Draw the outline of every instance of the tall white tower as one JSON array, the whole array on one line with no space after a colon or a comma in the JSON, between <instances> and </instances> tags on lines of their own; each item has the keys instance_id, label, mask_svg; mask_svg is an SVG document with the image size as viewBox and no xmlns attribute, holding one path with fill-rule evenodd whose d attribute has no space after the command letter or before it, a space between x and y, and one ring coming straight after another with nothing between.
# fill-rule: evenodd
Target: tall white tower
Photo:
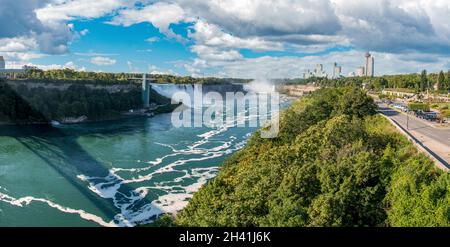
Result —
<instances>
[{"instance_id":1,"label":"tall white tower","mask_svg":"<svg viewBox=\"0 0 450 247\"><path fill-rule=\"evenodd\" d=\"M366 61L365 72L365 76L372 77L374 76L374 58L368 51L365 55Z\"/></svg>"},{"instance_id":2,"label":"tall white tower","mask_svg":"<svg viewBox=\"0 0 450 247\"><path fill-rule=\"evenodd\" d=\"M0 56L0 69L5 69L5 61L3 57L4 56Z\"/></svg>"}]
</instances>

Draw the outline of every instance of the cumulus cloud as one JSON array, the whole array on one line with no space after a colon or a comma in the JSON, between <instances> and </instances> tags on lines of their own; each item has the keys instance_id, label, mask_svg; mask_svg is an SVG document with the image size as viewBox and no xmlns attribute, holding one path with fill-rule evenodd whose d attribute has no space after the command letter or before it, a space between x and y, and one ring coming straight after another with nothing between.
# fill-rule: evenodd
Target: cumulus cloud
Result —
<instances>
[{"instance_id":1,"label":"cumulus cloud","mask_svg":"<svg viewBox=\"0 0 450 247\"><path fill-rule=\"evenodd\" d=\"M328 0L286 0L282 1L274 0L268 0L264 1L256 0L231 0L227 1L215 0L206 1L198 0L179 0L177 3L194 16L198 16L210 23L218 25L228 32L241 37L252 36L271 36L275 35L280 36L294 34L319 34L323 35L336 34L341 28L338 18L335 14L332 6Z\"/></svg>"},{"instance_id":2,"label":"cumulus cloud","mask_svg":"<svg viewBox=\"0 0 450 247\"><path fill-rule=\"evenodd\" d=\"M39 58L45 56L44 54L35 52L29 52L35 50L38 46L36 40L23 37L17 37L15 38L0 38L0 51L1 55L5 57L6 60L11 62L13 67L17 63L22 63L32 59Z\"/></svg>"},{"instance_id":3,"label":"cumulus cloud","mask_svg":"<svg viewBox=\"0 0 450 247\"><path fill-rule=\"evenodd\" d=\"M37 44L37 47L32 48L39 48L42 52L50 54L59 54L67 52L67 43L71 41L73 37L71 30L66 24L60 23L47 24L42 22L36 15L35 10L45 6L49 1L43 1L25 0L21 1L7 0L0 0L0 38L18 38L31 40ZM11 46L18 43L10 44Z\"/></svg>"},{"instance_id":4,"label":"cumulus cloud","mask_svg":"<svg viewBox=\"0 0 450 247\"><path fill-rule=\"evenodd\" d=\"M174 33L172 29L170 29L170 25L179 23L184 20L186 20L184 11L179 5L170 3L159 2L154 4L148 5L142 8L137 9L126 9L120 10L118 15L113 18L109 23L115 25L130 26L137 23L148 22L152 24L161 31L160 32L171 38L175 38L179 40L183 40L181 36Z\"/></svg>"},{"instance_id":5,"label":"cumulus cloud","mask_svg":"<svg viewBox=\"0 0 450 247\"><path fill-rule=\"evenodd\" d=\"M241 38L222 31L217 25L208 23L199 19L192 28L192 29L188 36L195 41L195 45L191 46L191 51L197 54L199 61L207 62L205 61L234 61L244 59L243 55L238 51L241 49L247 49L261 51L283 50L283 45L279 42L266 41L257 37L253 37ZM199 73L198 69L191 67L186 67L186 70L193 75L197 75Z\"/></svg>"},{"instance_id":6,"label":"cumulus cloud","mask_svg":"<svg viewBox=\"0 0 450 247\"><path fill-rule=\"evenodd\" d=\"M106 15L111 13L111 12L124 7L133 5L137 1L125 0L101 0L97 1L87 0L54 0L50 2L45 6L41 8L36 11L38 17L41 21L49 23L54 22L68 21L80 18L85 19L89 19L98 18Z\"/></svg>"},{"instance_id":7,"label":"cumulus cloud","mask_svg":"<svg viewBox=\"0 0 450 247\"><path fill-rule=\"evenodd\" d=\"M36 48L37 44L35 40L22 37L16 37L12 38L0 38L0 52L25 52Z\"/></svg>"},{"instance_id":8,"label":"cumulus cloud","mask_svg":"<svg viewBox=\"0 0 450 247\"><path fill-rule=\"evenodd\" d=\"M0 0L0 28L0 37L5 38L11 38L19 36L24 36L28 35L33 32L39 33L45 30L45 28L34 12L34 10L44 5L47 1L43 1L25 0L21 1L7 0Z\"/></svg>"},{"instance_id":9,"label":"cumulus cloud","mask_svg":"<svg viewBox=\"0 0 450 247\"><path fill-rule=\"evenodd\" d=\"M217 25L211 24L201 20L198 20L193 27L194 32L190 33L189 36L195 40L197 44L199 43L205 45L213 47L227 48L248 49L265 51L272 50L282 50L283 48L282 44L278 42L274 42L266 41L262 39L257 37L241 38L222 31Z\"/></svg>"},{"instance_id":10,"label":"cumulus cloud","mask_svg":"<svg viewBox=\"0 0 450 247\"><path fill-rule=\"evenodd\" d=\"M116 61L117 60L106 57L102 57L98 56L90 59L90 62L95 65L102 66L108 66L116 64Z\"/></svg>"},{"instance_id":11,"label":"cumulus cloud","mask_svg":"<svg viewBox=\"0 0 450 247\"><path fill-rule=\"evenodd\" d=\"M380 51L380 52L401 53L419 51L429 53L450 53L450 48L449 37L444 35L436 30L437 26L447 32L440 22L432 22L433 12L432 1L414 1L396 0L392 1L380 0L370 0L354 1L334 0L336 7L336 11L342 23L344 28L342 32L349 39L352 44L361 49ZM449 10L450 4L447 0L446 10ZM428 6L428 9L423 8L422 6ZM449 20L447 14L447 19L446 24Z\"/></svg>"},{"instance_id":12,"label":"cumulus cloud","mask_svg":"<svg viewBox=\"0 0 450 247\"><path fill-rule=\"evenodd\" d=\"M229 73L234 76L254 73L275 75L298 76L306 64L320 62L325 64L342 61L349 68L353 69L361 64L360 53L369 50L377 55L377 69L390 73L394 71L413 71L421 66L432 69L449 64L444 58L450 54L450 2L446 0L361 0L357 1L333 0L164 0L157 1L149 0L101 0L97 1L83 0L24 0L20 1L0 0L0 51L15 59L28 59L41 53L56 54L66 53L71 41L87 34L89 30L74 31L74 26L66 24L73 20L106 17L109 24L127 27L138 23L149 22L167 37L183 42L197 56L183 66L185 70L194 75L200 74L205 70L214 70L218 74ZM269 56L265 53L255 58L246 58L243 54L242 49L256 51L270 51L285 52L282 57ZM99 54L92 57L91 62L106 65L113 65L115 60ZM188 27L187 38L174 31L173 27L178 24L186 24ZM346 50L338 51L329 49L342 46L351 47L351 51ZM150 37L147 41L151 43L160 40L156 37Z\"/></svg>"}]
</instances>

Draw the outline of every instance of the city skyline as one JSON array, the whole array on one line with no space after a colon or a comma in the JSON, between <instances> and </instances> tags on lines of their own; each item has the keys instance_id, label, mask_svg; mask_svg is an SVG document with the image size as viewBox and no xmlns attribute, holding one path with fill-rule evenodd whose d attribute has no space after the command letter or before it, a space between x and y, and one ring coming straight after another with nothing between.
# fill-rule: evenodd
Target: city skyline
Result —
<instances>
[{"instance_id":1,"label":"city skyline","mask_svg":"<svg viewBox=\"0 0 450 247\"><path fill-rule=\"evenodd\" d=\"M321 0L312 2L304 0L274 1L152 1L104 0L93 3L86 0L74 0L64 1L50 0L36 1L26 0L20 3L10 0L1 0L2 5L18 14L10 15L4 13L0 18L0 55L4 56L8 68L19 68L25 65L36 65L43 69L64 67L81 70L112 72L140 72L182 75L254 78L297 78L302 76L302 72L316 64L332 65L335 61L342 65L342 75L348 75L361 65L360 57L368 50L377 60L375 75L409 73L417 73L424 69L434 72L450 68L448 57L450 49L450 29L440 17L450 14L450 2L424 0L408 1L403 0L389 1L360 1L356 3L340 0ZM276 14L273 9L280 10Z\"/></svg>"}]
</instances>

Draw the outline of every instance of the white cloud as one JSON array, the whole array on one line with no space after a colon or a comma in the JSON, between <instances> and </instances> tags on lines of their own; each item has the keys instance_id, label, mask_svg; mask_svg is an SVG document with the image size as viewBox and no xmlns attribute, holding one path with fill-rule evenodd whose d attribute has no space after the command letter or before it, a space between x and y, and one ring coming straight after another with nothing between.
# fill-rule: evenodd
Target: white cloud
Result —
<instances>
[{"instance_id":1,"label":"white cloud","mask_svg":"<svg viewBox=\"0 0 450 247\"><path fill-rule=\"evenodd\" d=\"M7 53L2 53L6 60L15 63L19 63L26 62L32 59L41 58L46 56L46 55L38 53L28 52L5 52Z\"/></svg>"},{"instance_id":2,"label":"white cloud","mask_svg":"<svg viewBox=\"0 0 450 247\"><path fill-rule=\"evenodd\" d=\"M24 52L35 49L39 46L37 45L36 40L25 37L15 37L13 38L0 38L0 52Z\"/></svg>"},{"instance_id":3,"label":"white cloud","mask_svg":"<svg viewBox=\"0 0 450 247\"><path fill-rule=\"evenodd\" d=\"M184 11L181 7L176 4L160 2L152 4L139 9L126 9L120 10L118 15L113 18L109 23L116 25L130 26L137 23L148 22L152 24L157 28L164 34L170 38L175 38L182 41L182 37L180 35L176 34L170 29L170 25L173 24L179 23L185 19L185 15Z\"/></svg>"},{"instance_id":4,"label":"white cloud","mask_svg":"<svg viewBox=\"0 0 450 247\"><path fill-rule=\"evenodd\" d=\"M80 35L84 36L88 34L89 32L89 30L88 29L84 29L79 32L80 34Z\"/></svg>"},{"instance_id":5,"label":"white cloud","mask_svg":"<svg viewBox=\"0 0 450 247\"><path fill-rule=\"evenodd\" d=\"M47 54L66 54L71 41L88 34L88 30L82 30L77 33L73 24L66 24L72 20L104 17L111 19L108 23L127 27L139 23L147 22L158 28L161 33L189 45L189 49L197 55L191 63L183 66L190 74L201 74L203 70L214 69L217 73L244 74L252 74L249 69L255 69L259 75L261 71L270 70L269 74L278 75L284 73L288 76L301 74L295 70L311 62L331 63L335 60L347 68L361 65L359 53L369 49L377 56L377 70L385 73L415 71L421 66L431 69L449 65L444 56L450 55L450 0L361 0L357 1L333 0L165 0L158 1L148 0L141 1L133 0L44 0L40 1L26 0L0 0L0 51L11 59L23 61ZM330 48L343 45L354 47L355 57L351 58L351 52L337 52L320 56L296 57L291 54L296 52L303 53L320 52ZM248 49L254 51L289 51L290 56L276 57L245 58L241 49ZM192 23L188 33L189 43L172 29L173 24ZM102 64L114 64L108 54L92 54L92 58L99 57L103 59ZM146 40L151 43L160 40L156 36ZM264 68L258 71L258 66Z\"/></svg>"},{"instance_id":6,"label":"white cloud","mask_svg":"<svg viewBox=\"0 0 450 247\"><path fill-rule=\"evenodd\" d=\"M39 19L35 13L36 9L43 7L49 0L38 1L30 0L14 1L16 0L0 0L0 38L17 38L19 37L31 39L35 41L42 52L50 54L59 54L67 52L67 44L74 38L70 27L63 23L46 23Z\"/></svg>"},{"instance_id":7,"label":"white cloud","mask_svg":"<svg viewBox=\"0 0 450 247\"><path fill-rule=\"evenodd\" d=\"M107 56L116 56L119 54L107 53L100 53L92 51L90 51L88 52L82 53L78 52L74 53L75 55L80 56L90 57Z\"/></svg>"},{"instance_id":8,"label":"white cloud","mask_svg":"<svg viewBox=\"0 0 450 247\"><path fill-rule=\"evenodd\" d=\"M137 1L123 0L100 0L96 1L88 0L55 0L50 3L36 11L37 16L41 21L46 22L56 22L67 21L76 19L80 18L85 19L89 19L98 18L111 13L113 11L123 7L132 5Z\"/></svg>"},{"instance_id":9,"label":"white cloud","mask_svg":"<svg viewBox=\"0 0 450 247\"><path fill-rule=\"evenodd\" d=\"M278 42L272 42L266 41L258 37L240 38L224 32L217 26L213 24L210 24L204 21L200 20L195 23L193 30L196 32L191 32L189 36L195 40L197 44L201 44L213 47L227 48L244 49L248 49L265 51L272 50L283 50L283 45Z\"/></svg>"},{"instance_id":10,"label":"white cloud","mask_svg":"<svg viewBox=\"0 0 450 247\"><path fill-rule=\"evenodd\" d=\"M170 69L166 70L163 70L157 66L153 65L148 65L148 72L149 70L150 74L157 75L178 75L177 73Z\"/></svg>"},{"instance_id":11,"label":"white cloud","mask_svg":"<svg viewBox=\"0 0 450 247\"><path fill-rule=\"evenodd\" d=\"M158 37L150 37L145 40L146 41L150 43L153 43L158 41L161 39Z\"/></svg>"},{"instance_id":12,"label":"white cloud","mask_svg":"<svg viewBox=\"0 0 450 247\"><path fill-rule=\"evenodd\" d=\"M252 36L270 36L276 34L280 36L292 34L334 34L341 28L332 6L328 0L286 0L282 1L274 0L267 0L263 1L257 0L231 0L227 1L215 0L206 1L198 0L179 0L177 3L193 16L197 16L202 19L208 22L222 27L225 31L241 37Z\"/></svg>"},{"instance_id":13,"label":"white cloud","mask_svg":"<svg viewBox=\"0 0 450 247\"><path fill-rule=\"evenodd\" d=\"M212 47L203 45L195 45L190 48L193 52L197 53L200 59L206 60L217 61L233 61L243 59L243 56L238 51L234 50L226 50L219 48Z\"/></svg>"},{"instance_id":14,"label":"white cloud","mask_svg":"<svg viewBox=\"0 0 450 247\"><path fill-rule=\"evenodd\" d=\"M95 65L102 66L108 66L116 64L116 61L117 60L106 57L101 57L97 56L99 57L94 57L90 59L90 62Z\"/></svg>"}]
</instances>

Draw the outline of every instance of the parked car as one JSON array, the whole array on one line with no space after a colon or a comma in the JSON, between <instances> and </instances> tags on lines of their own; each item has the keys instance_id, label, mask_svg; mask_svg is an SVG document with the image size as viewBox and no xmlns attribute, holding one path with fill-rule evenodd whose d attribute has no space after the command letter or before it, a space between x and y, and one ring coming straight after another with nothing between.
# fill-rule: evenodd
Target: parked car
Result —
<instances>
[{"instance_id":1,"label":"parked car","mask_svg":"<svg viewBox=\"0 0 450 247\"><path fill-rule=\"evenodd\" d=\"M436 121L438 118L438 114L435 112L430 111L428 112L420 110L419 110L415 112L415 115L419 118L424 119L430 121Z\"/></svg>"},{"instance_id":2,"label":"parked car","mask_svg":"<svg viewBox=\"0 0 450 247\"><path fill-rule=\"evenodd\" d=\"M429 121L436 121L438 118L438 114L435 112L424 112L424 119L428 120Z\"/></svg>"},{"instance_id":3,"label":"parked car","mask_svg":"<svg viewBox=\"0 0 450 247\"><path fill-rule=\"evenodd\" d=\"M409 110L409 109L406 105L399 103L395 103L394 102L393 107L404 112L408 112Z\"/></svg>"}]
</instances>

